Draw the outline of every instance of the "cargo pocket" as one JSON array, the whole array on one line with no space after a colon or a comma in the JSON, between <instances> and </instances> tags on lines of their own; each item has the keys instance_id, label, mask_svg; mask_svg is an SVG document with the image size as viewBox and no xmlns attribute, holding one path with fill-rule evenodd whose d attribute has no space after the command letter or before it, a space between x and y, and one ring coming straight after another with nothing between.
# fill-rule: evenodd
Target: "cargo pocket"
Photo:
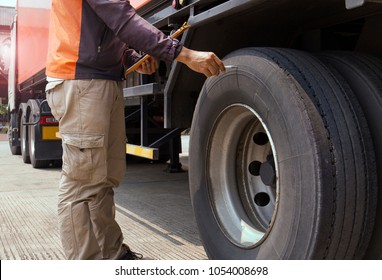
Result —
<instances>
[{"instance_id":1,"label":"cargo pocket","mask_svg":"<svg viewBox=\"0 0 382 280\"><path fill-rule=\"evenodd\" d=\"M104 135L78 134L62 133L63 151L63 163L62 170L65 175L73 180L90 181L96 181L105 180L107 175L107 171L106 156L104 146Z\"/></svg>"}]
</instances>

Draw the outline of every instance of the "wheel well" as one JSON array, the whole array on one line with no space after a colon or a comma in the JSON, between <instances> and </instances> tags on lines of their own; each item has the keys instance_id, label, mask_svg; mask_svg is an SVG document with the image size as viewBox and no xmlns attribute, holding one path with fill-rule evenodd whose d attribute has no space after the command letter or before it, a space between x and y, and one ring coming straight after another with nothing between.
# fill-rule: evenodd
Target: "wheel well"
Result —
<instances>
[{"instance_id":1,"label":"wheel well","mask_svg":"<svg viewBox=\"0 0 382 280\"><path fill-rule=\"evenodd\" d=\"M373 13L368 5L365 9L357 9L345 12L338 9L323 16L323 11L321 6L321 15L315 15L306 6L307 13L303 15L300 11L285 12L278 18L273 14L275 9L263 9L246 11L239 15L234 15L199 26L191 30L184 42L187 47L199 50L213 51L221 58L235 50L246 47L273 47L290 48L308 51L339 50L365 52L376 55L382 56L382 41L374 38L382 38L382 5L372 7L376 9ZM187 67L182 65L177 71L166 95L169 96L167 107L172 109L166 111L168 121L165 123L170 127L190 127L196 102L205 80L204 76L190 71ZM359 16L360 11L365 11L364 16Z\"/></svg>"}]
</instances>

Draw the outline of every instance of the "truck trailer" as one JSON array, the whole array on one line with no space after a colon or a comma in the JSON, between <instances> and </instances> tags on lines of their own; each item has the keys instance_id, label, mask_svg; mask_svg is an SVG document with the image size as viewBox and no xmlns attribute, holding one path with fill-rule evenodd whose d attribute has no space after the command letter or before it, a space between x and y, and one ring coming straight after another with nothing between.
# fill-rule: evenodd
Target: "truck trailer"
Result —
<instances>
[{"instance_id":1,"label":"truck trailer","mask_svg":"<svg viewBox=\"0 0 382 280\"><path fill-rule=\"evenodd\" d=\"M190 127L189 168L189 181L191 200L202 242L209 259L382 259L382 131L380 123L382 117L382 0L136 0L130 2L141 16L169 36L186 22L191 26L179 39L190 49L213 51L224 60L226 71L208 79L177 62L160 64L158 71L150 76L133 73L126 77L124 89L127 136L126 152L155 160L170 160L170 170L179 170L179 134ZM56 120L52 117L44 96L45 78L44 72L48 29L49 0L36 1L18 0L16 19L12 29L13 63L10 68L9 112L10 118L9 140L12 153L21 153L25 162L31 161L36 168L61 159L61 151Z\"/></svg>"},{"instance_id":2,"label":"truck trailer","mask_svg":"<svg viewBox=\"0 0 382 280\"><path fill-rule=\"evenodd\" d=\"M52 163L60 162L62 154L62 148L60 139L55 136L58 131L58 123L51 114L50 109L45 99L45 85L46 83L45 70L48 42L50 1L28 1L22 0L17 2L16 15L11 31L11 58L8 76L8 100L9 122L8 138L12 154L17 155L21 154L24 163L30 163L36 168L45 167Z\"/></svg>"}]
</instances>

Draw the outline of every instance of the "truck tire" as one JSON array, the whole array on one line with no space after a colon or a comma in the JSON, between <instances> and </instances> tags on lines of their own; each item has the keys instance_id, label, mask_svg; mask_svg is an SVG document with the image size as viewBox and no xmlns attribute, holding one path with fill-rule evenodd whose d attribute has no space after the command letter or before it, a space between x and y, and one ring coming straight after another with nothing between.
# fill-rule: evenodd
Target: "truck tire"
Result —
<instances>
[{"instance_id":1,"label":"truck tire","mask_svg":"<svg viewBox=\"0 0 382 280\"><path fill-rule=\"evenodd\" d=\"M17 128L17 114L13 113L12 112L10 116L9 127L8 136L9 144L12 155L21 155L21 148L22 147L13 145L12 136L13 138L14 129Z\"/></svg>"},{"instance_id":2,"label":"truck tire","mask_svg":"<svg viewBox=\"0 0 382 280\"><path fill-rule=\"evenodd\" d=\"M27 123L29 119L29 115L27 109L27 105L26 103L22 103L21 102L19 111L20 119L20 132L21 148L21 152L22 158L24 163L30 163L29 149L28 136L28 132L29 128L26 124L25 126L24 123Z\"/></svg>"},{"instance_id":3,"label":"truck tire","mask_svg":"<svg viewBox=\"0 0 382 280\"><path fill-rule=\"evenodd\" d=\"M30 125L28 131L28 138L29 148L30 160L33 167L34 168L44 168L49 166L50 162L49 160L44 160L36 159L36 141L38 141L42 138L36 135L36 130L35 125ZM31 123L36 122L37 118L36 116L39 114L39 106L36 100L28 100L28 105L30 109L29 119L29 123Z\"/></svg>"},{"instance_id":4,"label":"truck tire","mask_svg":"<svg viewBox=\"0 0 382 280\"><path fill-rule=\"evenodd\" d=\"M351 87L364 111L366 119L368 123L373 141L376 155L378 183L379 187L378 198L378 217L382 217L382 131L381 127L382 113L382 60L376 57L364 54L348 52L329 52L318 55L330 67L334 67L344 77ZM369 247L366 253L366 258L373 259L382 259L382 223L381 219L376 219L374 231Z\"/></svg>"},{"instance_id":5,"label":"truck tire","mask_svg":"<svg viewBox=\"0 0 382 280\"><path fill-rule=\"evenodd\" d=\"M194 114L190 142L189 174L191 198L201 238L209 259L343 259L362 258L369 242L371 233L369 224L375 220L375 205L372 200L376 190L375 160L368 128L359 105L351 96L350 88L340 81L316 58L306 53L292 50L259 48L239 50L225 58L226 72L213 79L208 79L201 92Z\"/></svg>"}]
</instances>

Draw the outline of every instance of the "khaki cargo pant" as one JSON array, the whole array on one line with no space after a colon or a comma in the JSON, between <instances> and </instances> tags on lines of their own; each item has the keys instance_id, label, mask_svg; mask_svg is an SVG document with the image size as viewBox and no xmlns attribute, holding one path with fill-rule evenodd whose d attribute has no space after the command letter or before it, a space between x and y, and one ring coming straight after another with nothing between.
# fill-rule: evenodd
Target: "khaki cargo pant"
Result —
<instances>
[{"instance_id":1,"label":"khaki cargo pant","mask_svg":"<svg viewBox=\"0 0 382 280\"><path fill-rule=\"evenodd\" d=\"M63 165L59 188L58 216L61 239L64 251L68 259L118 259L122 254L122 248L123 236L120 228L115 219L114 193L113 188L118 186L125 173L126 164L125 157L125 139L124 104L122 87L119 82L103 80L90 79L88 80L68 80L48 83L46 90L47 100L54 116L59 122L59 130L62 138L63 152Z\"/></svg>"}]
</instances>

